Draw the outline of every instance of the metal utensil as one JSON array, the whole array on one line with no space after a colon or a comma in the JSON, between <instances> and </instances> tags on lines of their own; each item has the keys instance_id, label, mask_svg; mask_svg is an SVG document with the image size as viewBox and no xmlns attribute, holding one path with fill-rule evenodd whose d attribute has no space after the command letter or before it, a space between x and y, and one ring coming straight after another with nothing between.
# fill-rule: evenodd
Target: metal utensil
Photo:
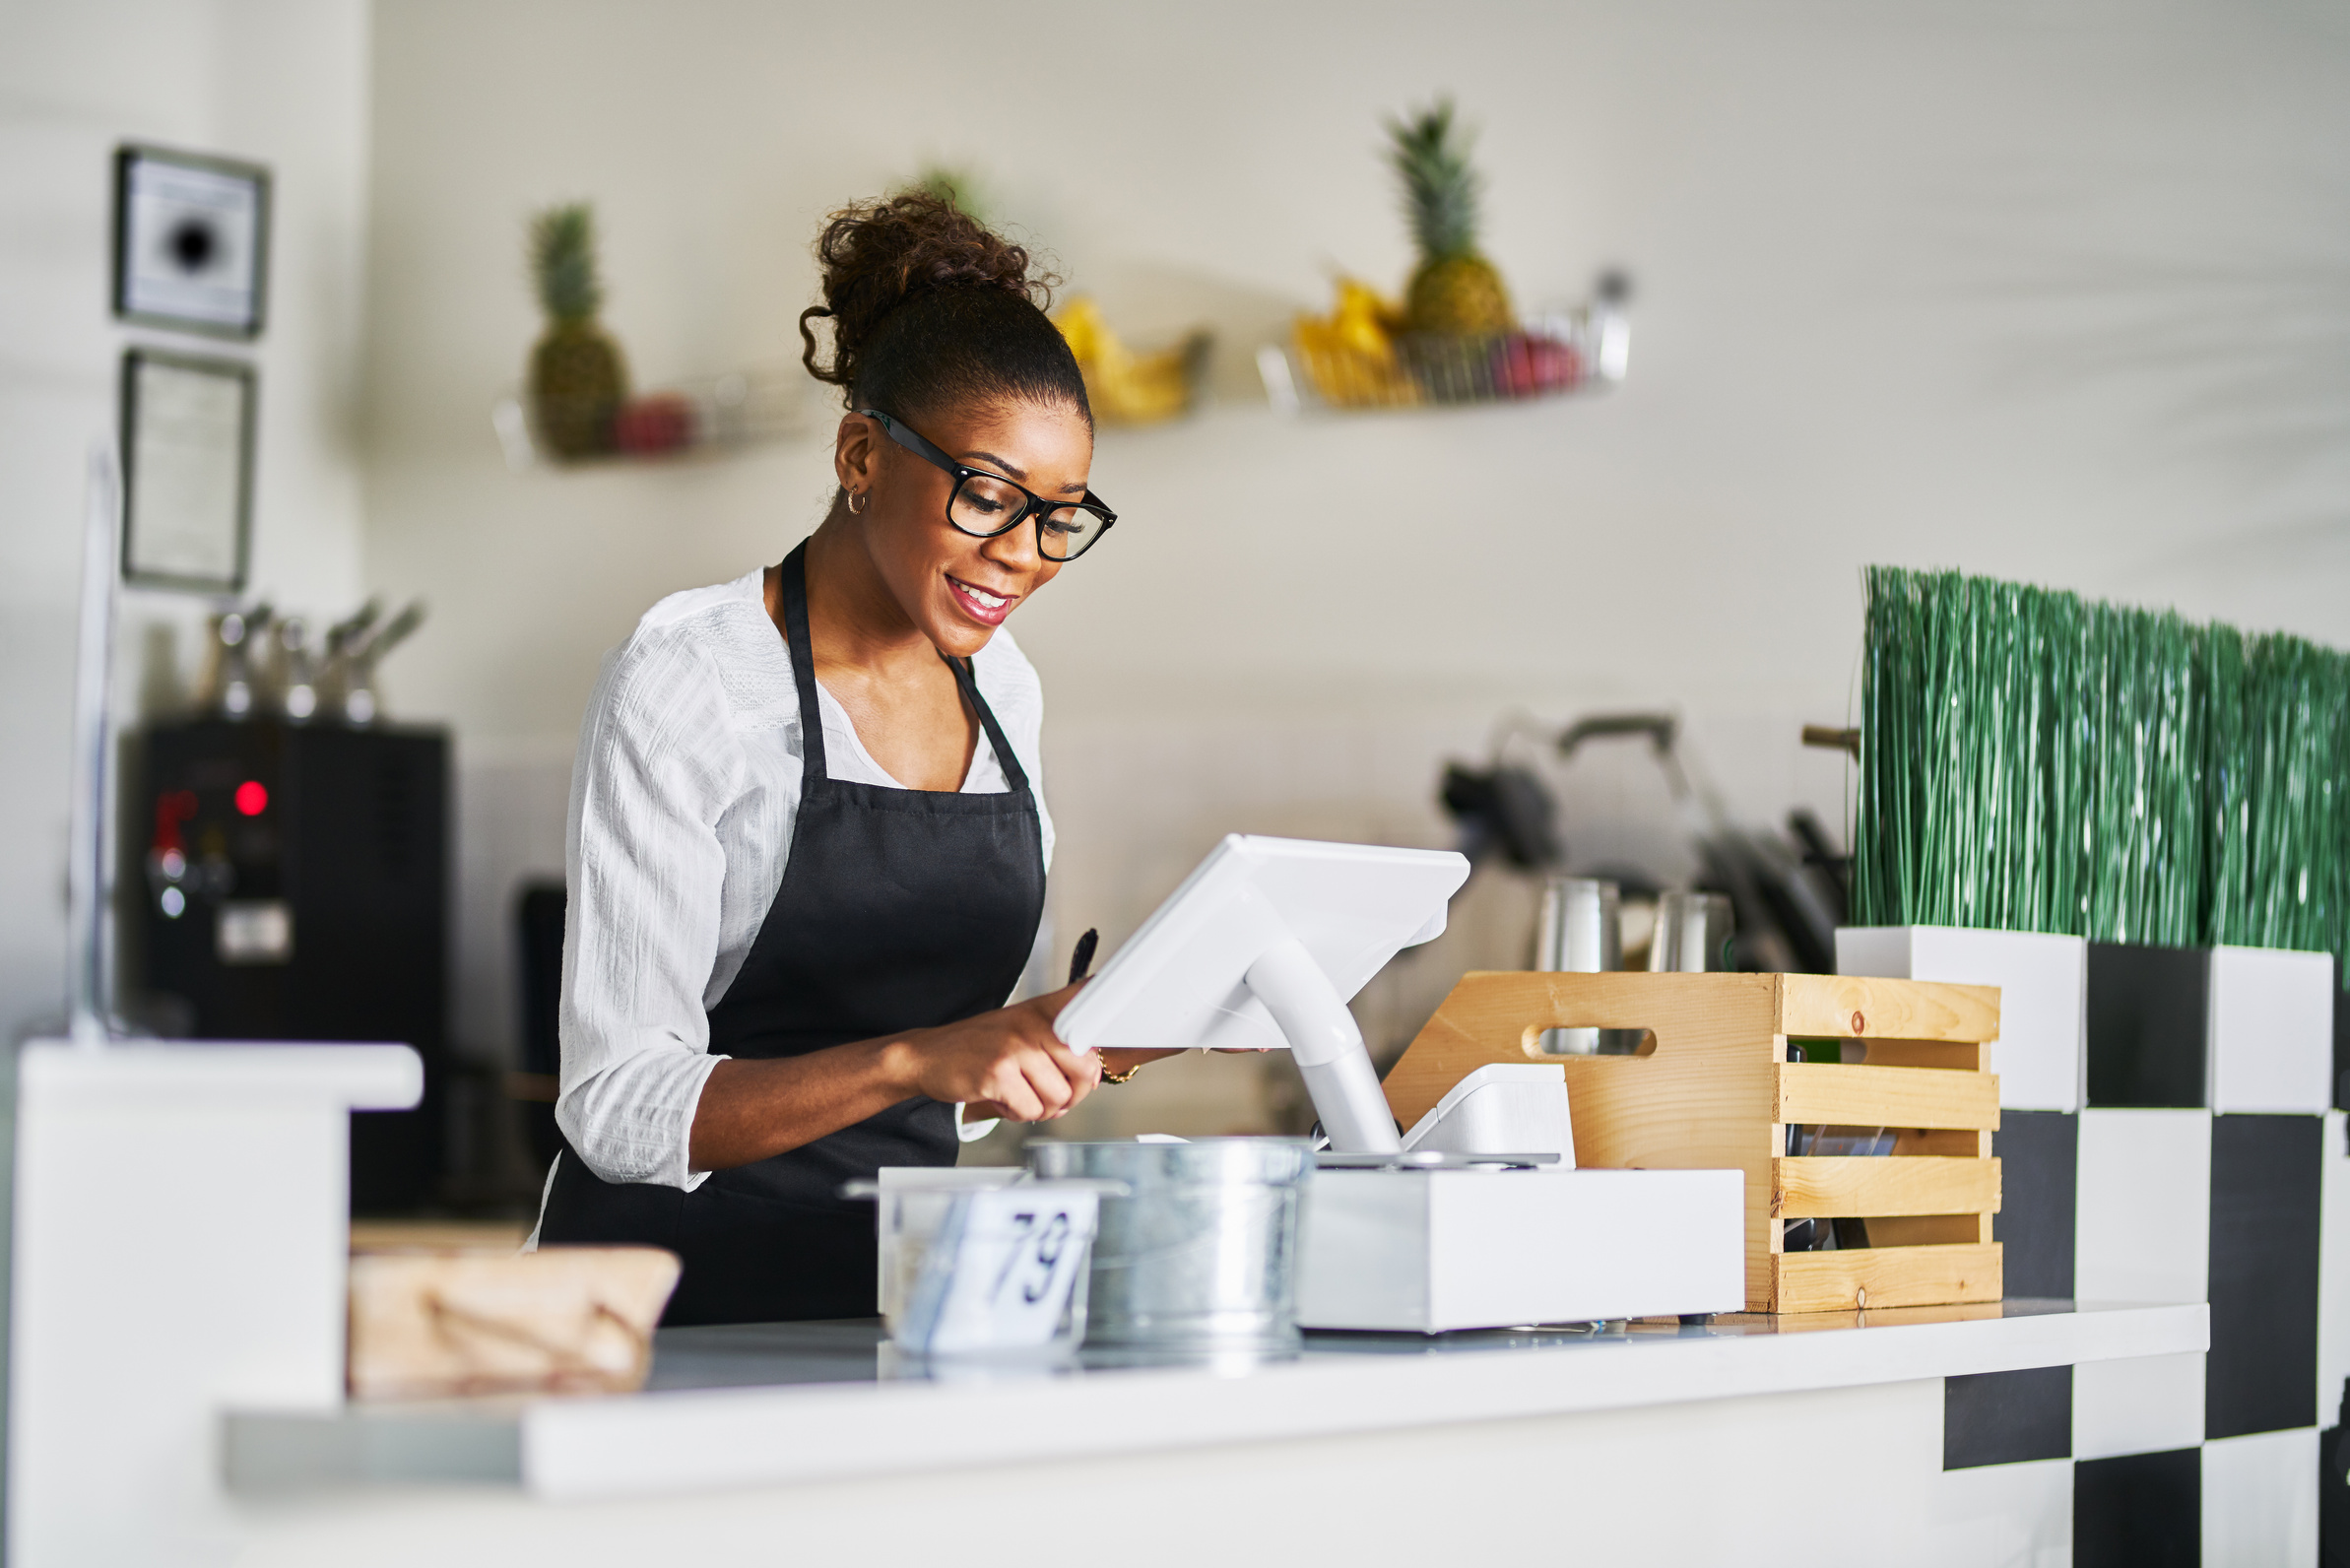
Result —
<instances>
[{"instance_id":1,"label":"metal utensil","mask_svg":"<svg viewBox=\"0 0 2350 1568\"><path fill-rule=\"evenodd\" d=\"M239 721L252 716L256 706L257 670L254 655L274 613L266 603L248 609L228 611L212 618L206 669L196 690L197 707L208 713Z\"/></svg>"},{"instance_id":2,"label":"metal utensil","mask_svg":"<svg viewBox=\"0 0 2350 1568\"><path fill-rule=\"evenodd\" d=\"M375 688L375 668L383 657L421 625L425 614L423 600L414 601L389 621L355 633L346 653L342 690L343 717L347 723L360 728L370 724L380 715L380 705Z\"/></svg>"}]
</instances>

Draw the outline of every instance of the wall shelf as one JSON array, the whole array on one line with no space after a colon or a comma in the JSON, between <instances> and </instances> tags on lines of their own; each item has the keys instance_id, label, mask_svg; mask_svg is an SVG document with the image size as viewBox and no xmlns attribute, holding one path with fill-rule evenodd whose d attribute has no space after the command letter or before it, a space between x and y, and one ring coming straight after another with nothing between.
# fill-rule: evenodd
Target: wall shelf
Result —
<instances>
[{"instance_id":1,"label":"wall shelf","mask_svg":"<svg viewBox=\"0 0 2350 1568\"><path fill-rule=\"evenodd\" d=\"M509 470L519 473L536 467L581 469L620 464L664 463L735 453L807 434L816 425L806 373L797 363L787 366L764 366L676 381L631 395L611 410L595 410L603 438L597 450L572 457L555 453L545 440L534 401L523 390L510 391L491 406L491 425Z\"/></svg>"}]
</instances>

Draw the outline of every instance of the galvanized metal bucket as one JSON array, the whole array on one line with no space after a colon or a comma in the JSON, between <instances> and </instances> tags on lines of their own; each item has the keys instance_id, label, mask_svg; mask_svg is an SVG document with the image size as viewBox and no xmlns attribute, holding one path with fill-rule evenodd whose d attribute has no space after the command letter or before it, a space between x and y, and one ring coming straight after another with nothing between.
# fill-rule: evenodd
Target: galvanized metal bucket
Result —
<instances>
[{"instance_id":1,"label":"galvanized metal bucket","mask_svg":"<svg viewBox=\"0 0 2350 1568\"><path fill-rule=\"evenodd\" d=\"M1027 1147L1028 1166L1042 1179L1082 1177L1124 1182L1132 1195L1103 1200L1092 1253L1086 1345L1285 1352L1298 1344L1295 1294L1299 1197L1314 1168L1310 1143L1298 1139L1233 1138L1190 1142L1034 1143Z\"/></svg>"}]
</instances>

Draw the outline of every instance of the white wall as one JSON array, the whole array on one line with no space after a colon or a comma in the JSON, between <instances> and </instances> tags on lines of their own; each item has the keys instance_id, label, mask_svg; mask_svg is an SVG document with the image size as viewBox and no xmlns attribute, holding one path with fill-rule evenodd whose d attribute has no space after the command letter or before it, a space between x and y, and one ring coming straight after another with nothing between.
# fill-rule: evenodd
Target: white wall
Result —
<instances>
[{"instance_id":1,"label":"white wall","mask_svg":"<svg viewBox=\"0 0 2350 1568\"><path fill-rule=\"evenodd\" d=\"M257 350L262 407L253 555L255 588L287 607L336 609L356 599L360 587L360 489L355 428L366 183L366 0L0 1L0 817L11 824L10 897L0 901L0 1038L62 1010L68 731L86 457L92 442L113 436L117 357L131 337L108 319L110 158L118 142L135 140L256 159L276 175L269 331ZM183 596L130 594L117 654L124 704L168 697L194 672L200 603Z\"/></svg>"},{"instance_id":2,"label":"white wall","mask_svg":"<svg viewBox=\"0 0 2350 1568\"><path fill-rule=\"evenodd\" d=\"M605 226L612 323L643 380L791 359L819 215L938 158L979 165L1009 215L1138 331L1202 315L1224 332L1226 405L1190 425L1102 437L1093 480L1128 521L1015 624L1047 680L1059 924L1122 934L1217 831L1238 826L1440 841L1429 798L1442 752L1476 746L1501 708L1673 702L1736 810L1768 821L1800 801L1842 817L1842 765L1795 744L1800 722L1841 719L1854 688L1863 563L1953 564L2350 641L2350 232L2341 225L2350 125L2350 22L2319 6L1738 3L1115 7L1037 0L982 8L916 0L882 10L692 0L665 5L385 0L376 10L367 573L371 587L430 595L436 621L388 671L395 708L456 723L465 792L460 1028L486 1042L508 1031L506 899L520 871L559 866L561 776L599 656L657 595L777 559L816 517L830 482L819 444L660 470L508 474L490 435L489 405L516 382L537 323L519 268L523 217L554 198L592 196ZM1410 260L1379 151L1379 117L1441 89L1483 126L1490 250L1526 303L1575 297L1602 263L1629 266L1640 286L1631 382L1613 400L1285 423L1248 398L1247 349L1299 306L1324 307L1331 264L1399 284ZM1603 758L1578 783L1583 806L1664 818L1634 758Z\"/></svg>"}]
</instances>

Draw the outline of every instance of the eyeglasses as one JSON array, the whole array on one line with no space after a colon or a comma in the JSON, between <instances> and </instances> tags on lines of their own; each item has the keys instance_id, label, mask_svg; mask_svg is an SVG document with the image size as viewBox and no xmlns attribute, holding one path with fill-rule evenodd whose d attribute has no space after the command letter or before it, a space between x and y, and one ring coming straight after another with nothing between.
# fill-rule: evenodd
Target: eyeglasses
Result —
<instances>
[{"instance_id":1,"label":"eyeglasses","mask_svg":"<svg viewBox=\"0 0 2350 1568\"><path fill-rule=\"evenodd\" d=\"M1038 553L1046 559L1063 562L1078 557L1114 526L1117 516L1088 490L1080 502L1049 500L1001 476L959 464L940 448L893 418L871 408L854 411L879 423L894 441L951 476L955 482L947 505L947 520L956 530L972 537L995 538L1011 531L1032 516L1036 519Z\"/></svg>"}]
</instances>

